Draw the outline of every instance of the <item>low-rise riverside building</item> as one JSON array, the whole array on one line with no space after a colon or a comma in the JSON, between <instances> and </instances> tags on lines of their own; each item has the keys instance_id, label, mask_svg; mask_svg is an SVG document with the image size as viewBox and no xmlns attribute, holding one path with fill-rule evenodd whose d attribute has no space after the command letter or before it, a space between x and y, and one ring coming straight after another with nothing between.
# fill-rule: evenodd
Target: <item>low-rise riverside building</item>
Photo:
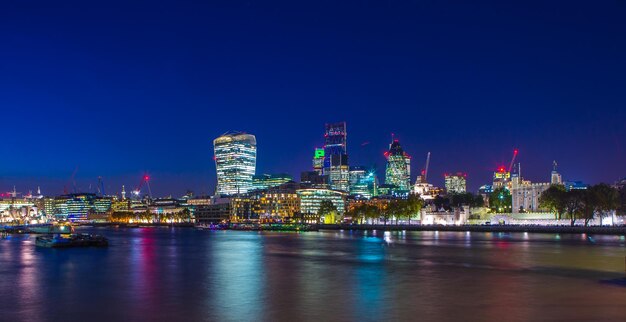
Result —
<instances>
[{"instance_id":1,"label":"low-rise riverside building","mask_svg":"<svg viewBox=\"0 0 626 322\"><path fill-rule=\"evenodd\" d=\"M236 222L239 221L255 220L266 221L290 221L294 216L300 212L300 199L296 192L300 186L298 183L291 181L281 185L263 190L259 190L237 196L231 198L231 220Z\"/></svg>"},{"instance_id":2,"label":"low-rise riverside building","mask_svg":"<svg viewBox=\"0 0 626 322\"><path fill-rule=\"evenodd\" d=\"M205 225L225 223L229 221L232 212L231 203L231 198L212 197L208 198L190 199L187 201L191 208L191 211L196 222L201 225Z\"/></svg>"},{"instance_id":3,"label":"low-rise riverside building","mask_svg":"<svg viewBox=\"0 0 626 322\"><path fill-rule=\"evenodd\" d=\"M89 221L88 215L103 215L110 212L112 204L112 197L99 197L92 193L75 193L73 194L67 194L54 198L54 205L52 208L53 214L57 220L78 221Z\"/></svg>"},{"instance_id":4,"label":"low-rise riverside building","mask_svg":"<svg viewBox=\"0 0 626 322\"><path fill-rule=\"evenodd\" d=\"M347 194L346 192L342 191L328 189L308 188L306 189L298 189L296 192L300 200L300 212L304 214L318 214L322 201L329 200L337 209L337 214L344 214L346 209L345 202Z\"/></svg>"}]
</instances>

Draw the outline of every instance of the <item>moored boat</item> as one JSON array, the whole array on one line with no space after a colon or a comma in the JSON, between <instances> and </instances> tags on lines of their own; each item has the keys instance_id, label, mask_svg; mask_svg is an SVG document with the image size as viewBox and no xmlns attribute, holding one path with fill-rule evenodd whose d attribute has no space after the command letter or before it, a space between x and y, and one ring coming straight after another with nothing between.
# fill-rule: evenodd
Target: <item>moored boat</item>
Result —
<instances>
[{"instance_id":1,"label":"moored boat","mask_svg":"<svg viewBox=\"0 0 626 322\"><path fill-rule=\"evenodd\" d=\"M198 230L225 230L229 228L228 224L210 224L208 225L204 224L199 224L194 227Z\"/></svg>"},{"instance_id":2,"label":"moored boat","mask_svg":"<svg viewBox=\"0 0 626 322\"><path fill-rule=\"evenodd\" d=\"M64 235L56 234L54 235L44 235L36 237L36 246L42 247L55 248L82 247L108 247L108 239L104 237L99 235L83 234L76 234Z\"/></svg>"},{"instance_id":3,"label":"moored boat","mask_svg":"<svg viewBox=\"0 0 626 322\"><path fill-rule=\"evenodd\" d=\"M230 225L230 229L235 230L253 231L257 231L260 230L260 226L258 224L254 223L234 223Z\"/></svg>"}]
</instances>

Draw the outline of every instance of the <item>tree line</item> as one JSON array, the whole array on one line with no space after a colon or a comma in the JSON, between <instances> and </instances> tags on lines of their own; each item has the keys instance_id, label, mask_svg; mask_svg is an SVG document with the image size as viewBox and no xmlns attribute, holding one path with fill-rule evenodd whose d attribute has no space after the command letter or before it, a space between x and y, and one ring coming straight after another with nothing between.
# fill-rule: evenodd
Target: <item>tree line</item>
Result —
<instances>
[{"instance_id":1,"label":"tree line","mask_svg":"<svg viewBox=\"0 0 626 322\"><path fill-rule=\"evenodd\" d=\"M614 210L619 215L624 215L626 211L626 188L617 189L603 183L589 187L586 189L576 189L566 190L563 185L553 185L541 194L539 200L540 207L549 210L555 214L555 219L569 219L571 226L574 226L577 220L583 220L586 227L595 218L601 219L611 215Z\"/></svg>"},{"instance_id":2,"label":"tree line","mask_svg":"<svg viewBox=\"0 0 626 322\"><path fill-rule=\"evenodd\" d=\"M406 219L410 225L412 219L418 214L424 205L424 201L417 195L411 195L405 199L393 199L379 206L373 205L365 202L356 204L347 211L345 216L358 220L362 224L369 219L374 220L383 220L385 226L390 219L395 219L395 223L398 224L399 219ZM323 216L330 206L323 201L318 214Z\"/></svg>"},{"instance_id":3,"label":"tree line","mask_svg":"<svg viewBox=\"0 0 626 322\"><path fill-rule=\"evenodd\" d=\"M437 195L433 200L433 204L434 204L437 210L443 209L444 210L449 211L455 208L459 208L463 206L467 206L473 208L481 207L484 206L484 198L480 195L475 195L470 192L463 193L452 193L446 196Z\"/></svg>"}]
</instances>

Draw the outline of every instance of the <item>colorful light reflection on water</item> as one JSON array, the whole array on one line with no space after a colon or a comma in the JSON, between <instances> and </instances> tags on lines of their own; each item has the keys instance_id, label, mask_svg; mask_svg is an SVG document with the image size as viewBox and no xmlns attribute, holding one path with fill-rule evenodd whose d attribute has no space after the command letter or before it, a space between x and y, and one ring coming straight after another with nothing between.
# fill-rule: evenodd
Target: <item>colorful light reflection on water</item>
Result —
<instances>
[{"instance_id":1,"label":"colorful light reflection on water","mask_svg":"<svg viewBox=\"0 0 626 322\"><path fill-rule=\"evenodd\" d=\"M588 236L561 234L446 232L384 232L327 231L300 233L270 233L223 231L211 232L190 229L142 228L138 229L96 229L110 238L111 246L107 249L36 249L32 237L16 235L0 241L0 320L15 321L174 321L230 321L359 320L363 321L433 319L464 320L500 320L506 315L508 321L553 319L604 320L625 320L626 288L600 282L600 280L622 277L624 272L625 236Z\"/></svg>"}]
</instances>

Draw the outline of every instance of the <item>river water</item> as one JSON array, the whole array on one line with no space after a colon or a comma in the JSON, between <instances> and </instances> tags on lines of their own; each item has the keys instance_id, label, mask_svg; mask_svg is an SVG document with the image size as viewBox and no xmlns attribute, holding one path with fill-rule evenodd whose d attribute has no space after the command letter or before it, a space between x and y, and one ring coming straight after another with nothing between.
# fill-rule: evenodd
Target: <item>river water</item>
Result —
<instances>
[{"instance_id":1,"label":"river water","mask_svg":"<svg viewBox=\"0 0 626 322\"><path fill-rule=\"evenodd\" d=\"M626 287L605 281L624 277L626 248L624 236L598 236L554 234L441 232L368 232L328 231L297 233L221 231L199 231L189 228L149 228L127 229L98 228L81 230L102 234L110 238L110 247L103 249L42 249L34 246L34 236L14 235L0 241L0 321L380 321L384 320L405 321L508 321L563 320L626 321Z\"/></svg>"}]
</instances>

